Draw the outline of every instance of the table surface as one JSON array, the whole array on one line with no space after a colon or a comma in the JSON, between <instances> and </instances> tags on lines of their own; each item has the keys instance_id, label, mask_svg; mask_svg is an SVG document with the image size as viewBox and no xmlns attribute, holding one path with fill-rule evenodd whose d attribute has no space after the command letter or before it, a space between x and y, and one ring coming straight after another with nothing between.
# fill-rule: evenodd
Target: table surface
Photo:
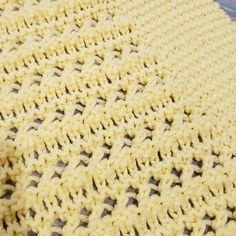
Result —
<instances>
[{"instance_id":1,"label":"table surface","mask_svg":"<svg viewBox=\"0 0 236 236\"><path fill-rule=\"evenodd\" d=\"M220 4L222 9L225 10L226 13L230 16L232 20L236 21L236 0L214 0Z\"/></svg>"}]
</instances>

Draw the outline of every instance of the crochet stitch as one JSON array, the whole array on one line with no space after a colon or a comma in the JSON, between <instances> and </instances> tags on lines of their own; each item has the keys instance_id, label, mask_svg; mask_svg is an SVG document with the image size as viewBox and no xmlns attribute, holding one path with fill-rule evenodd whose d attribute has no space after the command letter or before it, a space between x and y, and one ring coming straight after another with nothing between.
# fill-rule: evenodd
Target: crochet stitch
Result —
<instances>
[{"instance_id":1,"label":"crochet stitch","mask_svg":"<svg viewBox=\"0 0 236 236\"><path fill-rule=\"evenodd\" d=\"M235 236L236 232L236 43L236 25L219 9L219 5L211 0L55 0L0 0L0 7L0 235L57 236L85 235L98 236L147 236L204 235Z\"/></svg>"}]
</instances>

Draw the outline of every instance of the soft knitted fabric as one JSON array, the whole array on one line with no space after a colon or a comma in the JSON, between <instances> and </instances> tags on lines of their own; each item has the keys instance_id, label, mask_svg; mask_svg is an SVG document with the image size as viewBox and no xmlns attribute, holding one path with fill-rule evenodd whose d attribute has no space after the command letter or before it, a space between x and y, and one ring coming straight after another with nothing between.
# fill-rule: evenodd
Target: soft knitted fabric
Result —
<instances>
[{"instance_id":1,"label":"soft knitted fabric","mask_svg":"<svg viewBox=\"0 0 236 236\"><path fill-rule=\"evenodd\" d=\"M207 235L236 236L236 38L236 26L212 0L24 0L0 0L0 7L0 235L57 236L85 235L98 236L144 236Z\"/></svg>"}]
</instances>

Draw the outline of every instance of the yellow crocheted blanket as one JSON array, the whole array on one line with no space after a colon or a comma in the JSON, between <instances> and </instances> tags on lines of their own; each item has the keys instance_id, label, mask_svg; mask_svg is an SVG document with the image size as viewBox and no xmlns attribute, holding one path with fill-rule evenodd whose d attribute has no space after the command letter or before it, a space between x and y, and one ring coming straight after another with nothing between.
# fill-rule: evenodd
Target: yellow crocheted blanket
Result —
<instances>
[{"instance_id":1,"label":"yellow crocheted blanket","mask_svg":"<svg viewBox=\"0 0 236 236\"><path fill-rule=\"evenodd\" d=\"M179 236L184 235L199 236L203 235L236 236L236 27L213 0L31 0L0 0L0 235L55 236L89 235L94 236Z\"/></svg>"}]
</instances>

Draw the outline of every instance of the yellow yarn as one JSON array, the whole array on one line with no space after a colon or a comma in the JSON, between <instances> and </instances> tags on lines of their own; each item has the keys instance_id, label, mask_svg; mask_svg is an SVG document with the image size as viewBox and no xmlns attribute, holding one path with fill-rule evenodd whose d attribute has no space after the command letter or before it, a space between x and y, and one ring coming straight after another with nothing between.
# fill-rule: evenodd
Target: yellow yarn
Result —
<instances>
[{"instance_id":1,"label":"yellow yarn","mask_svg":"<svg viewBox=\"0 0 236 236\"><path fill-rule=\"evenodd\" d=\"M85 235L97 236L154 235L170 236L179 235L207 235L232 236L236 235L236 52L236 27L213 0L56 0L0 0L0 7L0 235L56 236Z\"/></svg>"}]
</instances>

